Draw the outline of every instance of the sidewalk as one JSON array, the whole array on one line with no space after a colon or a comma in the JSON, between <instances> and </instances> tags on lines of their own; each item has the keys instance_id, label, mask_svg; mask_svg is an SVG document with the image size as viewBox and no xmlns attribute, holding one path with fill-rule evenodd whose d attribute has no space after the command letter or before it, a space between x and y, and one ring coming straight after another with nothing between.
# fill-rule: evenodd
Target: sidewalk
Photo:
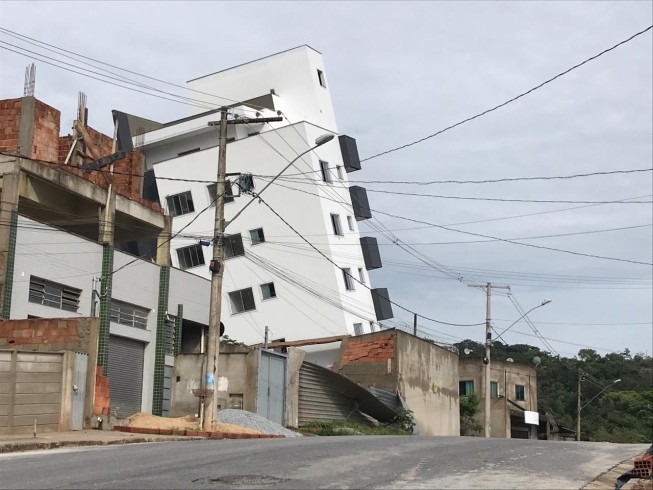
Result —
<instances>
[{"instance_id":1,"label":"sidewalk","mask_svg":"<svg viewBox=\"0 0 653 490\"><path fill-rule=\"evenodd\" d=\"M36 438L32 434L14 435L0 435L0 453L16 452L79 446L93 446L153 442L165 442L200 439L202 438L141 434L95 430L55 432L38 434Z\"/></svg>"}]
</instances>

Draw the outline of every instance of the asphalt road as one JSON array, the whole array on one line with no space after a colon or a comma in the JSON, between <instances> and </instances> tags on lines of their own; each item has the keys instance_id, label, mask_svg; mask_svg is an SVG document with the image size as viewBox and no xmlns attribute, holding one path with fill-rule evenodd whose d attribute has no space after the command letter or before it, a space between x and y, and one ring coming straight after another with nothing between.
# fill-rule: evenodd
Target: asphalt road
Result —
<instances>
[{"instance_id":1,"label":"asphalt road","mask_svg":"<svg viewBox=\"0 0 653 490\"><path fill-rule=\"evenodd\" d=\"M189 488L193 489L256 488L264 489L343 488L429 488L481 488L578 489L611 467L646 450L648 445L633 445L455 437L425 437L370 436L364 437L309 437L292 439L192 441L65 449L0 455L0 489L69 488Z\"/></svg>"}]
</instances>

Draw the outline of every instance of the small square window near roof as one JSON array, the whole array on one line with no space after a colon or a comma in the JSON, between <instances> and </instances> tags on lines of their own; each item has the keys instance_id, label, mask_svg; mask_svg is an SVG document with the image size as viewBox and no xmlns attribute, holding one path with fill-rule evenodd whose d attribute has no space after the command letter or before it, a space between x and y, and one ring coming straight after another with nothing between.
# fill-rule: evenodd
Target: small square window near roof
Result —
<instances>
[{"instance_id":1,"label":"small square window near roof","mask_svg":"<svg viewBox=\"0 0 653 490\"><path fill-rule=\"evenodd\" d=\"M321 86L326 88L325 76L324 75L323 71L322 71L318 69L317 72L318 79L319 83Z\"/></svg>"}]
</instances>

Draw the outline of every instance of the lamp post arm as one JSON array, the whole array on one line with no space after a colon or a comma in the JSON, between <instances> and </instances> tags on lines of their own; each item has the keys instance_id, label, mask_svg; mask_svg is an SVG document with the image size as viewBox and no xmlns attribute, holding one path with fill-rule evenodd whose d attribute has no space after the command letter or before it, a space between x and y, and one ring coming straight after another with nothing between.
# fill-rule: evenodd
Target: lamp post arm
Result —
<instances>
[{"instance_id":1,"label":"lamp post arm","mask_svg":"<svg viewBox=\"0 0 653 490\"><path fill-rule=\"evenodd\" d=\"M596 395L591 399L583 405L581 406L580 411L581 411L595 399L599 397L602 393L609 389L614 383L612 383L612 384L605 387Z\"/></svg>"},{"instance_id":2,"label":"lamp post arm","mask_svg":"<svg viewBox=\"0 0 653 490\"><path fill-rule=\"evenodd\" d=\"M529 310L505 329L499 334L497 336L493 341L497 341L503 337L500 337L526 316L535 309L536 309L543 306L549 303L542 303L544 304L537 305Z\"/></svg>"}]
</instances>

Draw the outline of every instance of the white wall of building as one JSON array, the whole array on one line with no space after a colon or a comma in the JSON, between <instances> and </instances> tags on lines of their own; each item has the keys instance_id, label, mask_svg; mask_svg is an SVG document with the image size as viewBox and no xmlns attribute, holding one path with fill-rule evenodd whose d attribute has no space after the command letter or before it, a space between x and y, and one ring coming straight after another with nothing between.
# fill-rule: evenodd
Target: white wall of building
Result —
<instances>
[{"instance_id":1,"label":"white wall of building","mask_svg":"<svg viewBox=\"0 0 653 490\"><path fill-rule=\"evenodd\" d=\"M189 81L187 85L191 89L221 96L224 100L194 92L193 97L204 101L212 106L221 103L228 105L268 94L273 90L279 97L279 105L277 109L281 110L291 123L307 121L337 133L337 126L329 90L329 81L321 54L308 46L304 45L283 52ZM321 85L318 76L318 69L323 73L326 87ZM195 108L195 114L202 113L202 108Z\"/></svg>"},{"instance_id":2,"label":"white wall of building","mask_svg":"<svg viewBox=\"0 0 653 490\"><path fill-rule=\"evenodd\" d=\"M93 278L101 277L102 246L95 242L32 220L19 215L11 310L11 319L25 319L30 315L47 318L80 317L91 316L91 295ZM142 402L142 411L151 411L152 403L157 310L160 267L155 264L139 260L114 274L113 280L113 298L149 309L147 328L141 329L111 322L110 334L138 340L145 343ZM184 316L195 321L208 323L209 282L197 276L171 269L169 306L175 308L171 313L176 314L176 304L184 303ZM29 284L31 275L81 290L78 312L73 312L29 302ZM114 255L114 271L132 261L134 256L116 251ZM98 302L96 315L100 315Z\"/></svg>"},{"instance_id":3,"label":"white wall of building","mask_svg":"<svg viewBox=\"0 0 653 490\"><path fill-rule=\"evenodd\" d=\"M354 282L355 290L347 292L340 267L348 267L357 279L361 268L364 281L369 284L360 246L358 228L351 207L346 173L343 169L339 180L336 167L343 165L338 140L334 139L298 160L286 173L290 174L307 173L301 181L278 180L260 196L282 217L335 263L336 267L313 249L262 203L255 202L226 229L227 234L242 234L246 255L225 260L222 321L227 325L228 335L246 343L257 343L263 340L265 325L272 330L271 338L284 338L291 340L354 333L354 324L361 323L364 332L370 332L370 321L376 321L369 289ZM195 211L173 218L173 233L183 229L180 236L172 240L172 261L179 266L176 249L198 243L199 238L211 240L214 221L214 206L202 213L210 203L207 183L179 181L173 179L214 181L219 149L214 148L159 162L154 167L160 197L163 203L168 195L191 191ZM255 176L255 190L260 191L267 182L299 154L308 149L325 130L310 124L301 123L237 140L227 146L227 172L248 172ZM253 311L242 313L232 311L228 293L248 287L253 289L256 307ZM250 200L251 196L243 195L225 206L225 216L228 221ZM203 248L205 264L188 270L208 279L212 247ZM260 284L274 282L277 298L264 300L261 296ZM249 231L263 227L266 243L251 245ZM332 179L330 185L322 182L319 160L328 161ZM331 213L340 215L343 236L334 236L331 218ZM261 267L257 260L278 268L279 274ZM144 149L148 161L151 150L157 152L156 144ZM175 153L174 145L166 143L168 152ZM351 216L353 230L349 230L347 216Z\"/></svg>"}]
</instances>

